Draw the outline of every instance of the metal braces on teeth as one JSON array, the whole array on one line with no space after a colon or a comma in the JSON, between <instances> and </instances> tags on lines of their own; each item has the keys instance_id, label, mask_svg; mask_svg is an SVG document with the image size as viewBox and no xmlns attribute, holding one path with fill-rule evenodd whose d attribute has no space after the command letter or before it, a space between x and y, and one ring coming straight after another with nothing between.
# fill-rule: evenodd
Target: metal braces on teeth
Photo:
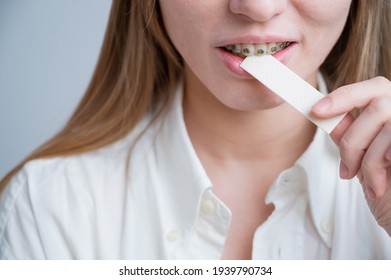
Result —
<instances>
[{"instance_id":1,"label":"metal braces on teeth","mask_svg":"<svg viewBox=\"0 0 391 280\"><path fill-rule=\"evenodd\" d=\"M287 47L292 43L290 42L280 42L278 43L271 43L265 44L267 43L257 44L237 44L229 45L225 46L226 49L231 52L237 55L244 57L250 56L254 55L259 56L267 54L274 54L279 51Z\"/></svg>"}]
</instances>

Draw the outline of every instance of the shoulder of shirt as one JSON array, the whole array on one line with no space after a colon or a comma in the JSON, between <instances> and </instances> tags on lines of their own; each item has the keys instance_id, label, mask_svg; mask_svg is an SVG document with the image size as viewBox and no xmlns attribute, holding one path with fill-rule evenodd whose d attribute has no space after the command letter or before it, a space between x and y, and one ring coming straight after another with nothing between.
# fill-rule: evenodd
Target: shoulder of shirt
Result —
<instances>
[{"instance_id":1,"label":"shoulder of shirt","mask_svg":"<svg viewBox=\"0 0 391 280\"><path fill-rule=\"evenodd\" d=\"M129 153L138 158L149 155L157 126L154 122L150 126L151 115L146 115L139 123L127 136L120 140L97 150L71 156L31 160L24 165L13 177L7 185L0 197L0 260L1 255L4 233L10 219L17 219L16 215L21 211L26 214L33 215L37 209L46 209L47 215L57 215L60 210L67 206L84 211L94 211L95 203L105 203L101 198L112 199L122 194L127 187L126 175ZM113 188L117 188L115 192L106 191ZM53 208L54 201L57 206ZM136 142L134 150L132 148Z\"/></svg>"},{"instance_id":2,"label":"shoulder of shirt","mask_svg":"<svg viewBox=\"0 0 391 280\"><path fill-rule=\"evenodd\" d=\"M140 154L147 154L152 143L154 133L156 130L156 124L149 125L151 117L148 113L139 123L127 136L120 140L96 150L91 151L75 155L59 157L36 159L29 161L21 168L8 185L7 188L14 187L21 184L25 187L32 188L57 187L60 185L72 186L72 182L82 181L86 183L91 179L96 183L99 182L98 178L108 174L116 176L125 176L125 167L130 153L134 156L140 156ZM76 184L80 187L90 187L86 184ZM65 179L68 184L63 184Z\"/></svg>"}]
</instances>

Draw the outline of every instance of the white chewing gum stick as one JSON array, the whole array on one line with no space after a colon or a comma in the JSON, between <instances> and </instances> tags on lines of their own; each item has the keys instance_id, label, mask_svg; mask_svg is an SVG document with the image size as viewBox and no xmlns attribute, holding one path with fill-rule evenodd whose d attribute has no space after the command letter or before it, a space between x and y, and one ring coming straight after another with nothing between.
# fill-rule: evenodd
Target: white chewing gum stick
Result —
<instances>
[{"instance_id":1,"label":"white chewing gum stick","mask_svg":"<svg viewBox=\"0 0 391 280\"><path fill-rule=\"evenodd\" d=\"M242 62L240 66L265 86L283 99L301 113L308 119L329 134L338 124L346 114L343 114L336 117L325 119L320 119L312 115L311 112L312 106L325 96L280 62L271 55L266 55L264 56L249 56Z\"/></svg>"}]
</instances>

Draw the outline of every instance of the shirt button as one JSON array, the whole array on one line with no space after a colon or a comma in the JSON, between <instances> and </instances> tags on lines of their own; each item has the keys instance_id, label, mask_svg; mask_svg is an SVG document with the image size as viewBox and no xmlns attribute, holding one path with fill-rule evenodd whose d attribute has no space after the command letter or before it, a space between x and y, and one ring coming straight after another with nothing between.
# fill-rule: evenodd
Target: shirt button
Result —
<instances>
[{"instance_id":1,"label":"shirt button","mask_svg":"<svg viewBox=\"0 0 391 280\"><path fill-rule=\"evenodd\" d=\"M327 221L322 221L321 224L321 230L322 232L327 234L331 233L332 229L333 229L332 224Z\"/></svg>"},{"instance_id":2,"label":"shirt button","mask_svg":"<svg viewBox=\"0 0 391 280\"><path fill-rule=\"evenodd\" d=\"M203 199L201 203L201 209L203 213L210 215L210 214L214 214L216 211L216 206L214 202L210 199Z\"/></svg>"},{"instance_id":3,"label":"shirt button","mask_svg":"<svg viewBox=\"0 0 391 280\"><path fill-rule=\"evenodd\" d=\"M178 229L174 229L170 231L167 234L167 240L171 242L173 242L179 240L181 237L181 231Z\"/></svg>"}]
</instances>

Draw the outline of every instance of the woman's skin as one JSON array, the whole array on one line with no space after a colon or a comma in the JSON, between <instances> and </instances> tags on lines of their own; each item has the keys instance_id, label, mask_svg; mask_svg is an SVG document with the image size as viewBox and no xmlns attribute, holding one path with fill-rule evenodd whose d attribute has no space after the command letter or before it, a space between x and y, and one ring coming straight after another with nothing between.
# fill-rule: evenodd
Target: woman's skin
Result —
<instances>
[{"instance_id":1,"label":"woman's skin","mask_svg":"<svg viewBox=\"0 0 391 280\"><path fill-rule=\"evenodd\" d=\"M315 87L316 75L320 66L340 36L349 12L351 0L334 1L331 6L327 1L317 0L160 0L164 23L170 38L185 62L184 116L189 135L200 159L213 183L213 192L232 210L232 220L224 250L223 258L251 258L253 232L273 212L273 206L265 204L264 199L271 184L282 171L292 166L312 141L316 128L281 99L255 80L238 66L241 59L225 50L224 46L238 43L293 42L289 47L274 56ZM358 174L366 192L370 207L378 221L390 219L391 205L387 205L387 200L391 202L388 179L391 151L391 120L391 83L385 79L376 79L338 89L320 102L312 112L318 116L325 118L348 112L355 107L366 109L356 121L349 114L330 135L340 148L342 160L341 178L352 178ZM387 195L381 198L387 188Z\"/></svg>"}]
</instances>

